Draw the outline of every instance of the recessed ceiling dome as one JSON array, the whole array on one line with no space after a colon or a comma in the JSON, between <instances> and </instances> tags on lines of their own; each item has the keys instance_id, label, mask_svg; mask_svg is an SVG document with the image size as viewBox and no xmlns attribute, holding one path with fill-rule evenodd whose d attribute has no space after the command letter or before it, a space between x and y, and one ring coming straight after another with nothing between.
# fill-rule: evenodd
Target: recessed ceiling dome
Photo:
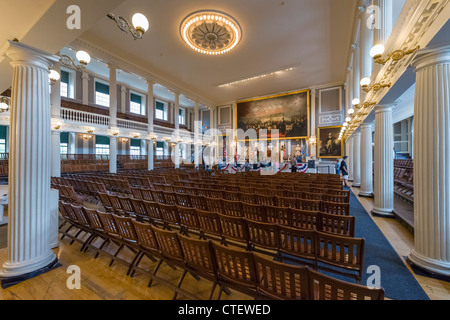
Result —
<instances>
[{"instance_id":1,"label":"recessed ceiling dome","mask_svg":"<svg viewBox=\"0 0 450 320\"><path fill-rule=\"evenodd\" d=\"M218 55L226 53L232 50L240 41L242 37L242 31L240 26L236 20L227 14L218 11L208 10L193 12L185 18L181 24L180 28L180 32L183 39L191 48L200 53L211 55Z\"/></svg>"}]
</instances>

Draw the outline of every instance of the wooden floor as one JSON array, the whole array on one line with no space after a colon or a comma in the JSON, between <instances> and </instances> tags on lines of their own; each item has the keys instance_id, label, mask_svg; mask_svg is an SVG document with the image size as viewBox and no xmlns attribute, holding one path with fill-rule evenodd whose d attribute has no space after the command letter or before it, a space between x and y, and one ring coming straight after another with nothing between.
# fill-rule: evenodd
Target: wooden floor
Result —
<instances>
[{"instance_id":1,"label":"wooden floor","mask_svg":"<svg viewBox=\"0 0 450 320\"><path fill-rule=\"evenodd\" d=\"M148 289L149 276L138 272L133 279L126 275L127 267L117 261L109 268L110 258L104 255L94 259L95 253L91 250L85 253L80 252L81 245L76 242L69 246L70 240L66 238L60 241L60 247L54 250L62 266L45 274L4 290L0 290L0 300L16 299L21 300L170 300L173 296L173 290L161 284L155 283ZM375 222L403 260L403 257L408 255L413 246L413 235L399 222L393 219L373 218ZM414 275L417 280L431 300L450 300L450 283L416 275ZM207 299L212 286L211 282L204 280L197 281L188 273L182 287L200 299ZM69 289L66 284L71 274L67 273L67 268L71 265L77 265L81 271L81 289ZM163 263L158 275L176 285L182 273L179 269L175 271ZM250 300L251 297L232 291L231 295L222 295L222 300ZM361 198L360 201L368 212L373 208L373 199ZM133 258L133 254L125 248L119 257L129 261ZM155 267L156 263L146 260L142 262L142 267L149 270ZM0 249L0 263L7 259L7 248ZM108 252L114 252L116 246L112 245L108 248ZM217 298L218 292L217 289L213 298ZM177 299L187 299L179 295Z\"/></svg>"}]
</instances>

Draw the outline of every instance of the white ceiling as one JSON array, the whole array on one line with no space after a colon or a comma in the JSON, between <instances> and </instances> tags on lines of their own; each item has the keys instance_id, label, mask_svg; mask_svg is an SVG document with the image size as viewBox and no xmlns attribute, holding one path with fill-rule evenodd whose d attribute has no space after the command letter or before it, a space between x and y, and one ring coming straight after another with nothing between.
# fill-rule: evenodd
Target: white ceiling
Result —
<instances>
[{"instance_id":1,"label":"white ceiling","mask_svg":"<svg viewBox=\"0 0 450 320\"><path fill-rule=\"evenodd\" d=\"M150 30L144 34L143 40L134 40L130 34L125 34L106 16L81 36L80 38L108 51L178 85L220 105L236 100L257 96L343 81L345 77L348 48L350 47L354 13L356 8L356 0L207 0L127 0L111 12L131 20L132 15L137 12L143 13L150 21ZM241 43L230 53L220 56L207 56L196 53L182 41L179 31L180 22L190 13L202 9L212 9L222 11L231 15L241 24L243 35ZM284 69L294 67L292 71L277 75L270 76L227 87L219 88L220 84L236 81L251 77Z\"/></svg>"}]
</instances>

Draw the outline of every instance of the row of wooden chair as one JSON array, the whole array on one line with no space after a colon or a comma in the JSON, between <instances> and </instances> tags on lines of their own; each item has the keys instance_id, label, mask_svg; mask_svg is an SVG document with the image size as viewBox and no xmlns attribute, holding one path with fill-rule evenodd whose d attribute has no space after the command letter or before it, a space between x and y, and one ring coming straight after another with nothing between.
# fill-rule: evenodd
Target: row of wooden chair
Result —
<instances>
[{"instance_id":1,"label":"row of wooden chair","mask_svg":"<svg viewBox=\"0 0 450 320\"><path fill-rule=\"evenodd\" d=\"M103 184L107 191L115 192L123 195L130 194L130 186L128 180L125 179L111 178L107 176L96 175L89 176L91 175L81 175L76 178L72 176L61 177L61 182L70 185L77 185L80 181L84 181L95 182Z\"/></svg>"},{"instance_id":2,"label":"row of wooden chair","mask_svg":"<svg viewBox=\"0 0 450 320\"><path fill-rule=\"evenodd\" d=\"M337 280L302 266L294 266L275 261L255 252L224 246L214 241L193 239L181 233L161 229L156 226L130 218L61 203L61 212L68 222L79 229L77 235L84 231L90 234L87 241L83 242L82 251L91 248L97 252L96 258L100 252L105 253L112 258L110 265L116 260L124 262L129 266L127 274L133 277L136 271L142 271L151 277L149 287L154 280L169 285L175 292L174 299L178 293L187 294L181 287L183 280L188 272L213 282L213 286L210 296L211 300L216 286L220 287L219 300L223 291L231 288L255 297L261 297L271 299L313 299L317 300L328 299L384 299L384 289L371 289L358 285ZM345 248L346 242L341 238L331 238L327 235L314 232L323 244L318 248L326 262L331 257L338 256L348 262L354 260L350 253L355 245ZM156 275L163 261L172 267L179 267L184 271L176 287ZM155 262L159 259L156 268L150 272L139 267L141 260L146 256ZM135 255L131 262L123 261L116 256L125 247L129 248ZM290 230L285 230L283 243L290 246L297 241L297 235ZM106 242L113 242L119 247L113 255L102 250ZM98 248L92 245L93 241L98 238L104 239L102 245ZM341 248L337 251L329 249L336 244ZM68 231L62 235L69 235Z\"/></svg>"},{"instance_id":3,"label":"row of wooden chair","mask_svg":"<svg viewBox=\"0 0 450 320\"><path fill-rule=\"evenodd\" d=\"M93 159L91 160L61 160L61 172L75 172L96 171L105 171L109 170L109 160L99 160Z\"/></svg>"},{"instance_id":4,"label":"row of wooden chair","mask_svg":"<svg viewBox=\"0 0 450 320\"><path fill-rule=\"evenodd\" d=\"M320 200L301 199L288 197L276 197L252 194L226 192L219 194L220 198L215 198L192 194L171 192L157 190L138 188L130 188L134 198L157 202L165 204L185 206L186 207L194 207L203 210L214 211L220 213L224 213L227 208L243 208L244 204L246 208L252 205L269 206L273 206L312 211L320 211L331 214L349 216L350 212L350 207L348 203L333 202ZM335 197L331 197L326 199L331 201ZM221 198L226 197L227 199Z\"/></svg>"},{"instance_id":5,"label":"row of wooden chair","mask_svg":"<svg viewBox=\"0 0 450 320\"><path fill-rule=\"evenodd\" d=\"M394 166L394 190L396 194L402 197L411 202L414 202L414 170L412 167L404 166ZM401 161L409 161L407 160L398 160Z\"/></svg>"},{"instance_id":6,"label":"row of wooden chair","mask_svg":"<svg viewBox=\"0 0 450 320\"><path fill-rule=\"evenodd\" d=\"M283 207L278 207L263 205L257 205L242 203L235 203L236 206L224 206L222 211L211 209L207 207L199 208L177 205L179 204L171 205L145 200L106 194L99 194L106 212L112 212L121 215L136 217L141 220L164 223L166 225L172 223L181 227L181 228L202 231L202 227L199 224L198 219L199 214L203 215L208 221L215 221L214 226L219 225L217 214L237 218L243 218L254 221L266 223L273 223L296 228L315 230L343 236L354 237L355 231L355 217L330 214L322 212L302 210Z\"/></svg>"},{"instance_id":7,"label":"row of wooden chair","mask_svg":"<svg viewBox=\"0 0 450 320\"><path fill-rule=\"evenodd\" d=\"M62 178L56 177L52 177L50 181L54 184L60 184L68 186L72 186L77 193L88 197L91 202L98 200L98 193L106 193L107 191L103 183L92 181L73 179Z\"/></svg>"},{"instance_id":8,"label":"row of wooden chair","mask_svg":"<svg viewBox=\"0 0 450 320\"><path fill-rule=\"evenodd\" d=\"M50 187L59 191L59 198L65 201L72 203L78 204L82 204L84 199L78 195L74 188L71 186L63 185L52 183Z\"/></svg>"}]
</instances>

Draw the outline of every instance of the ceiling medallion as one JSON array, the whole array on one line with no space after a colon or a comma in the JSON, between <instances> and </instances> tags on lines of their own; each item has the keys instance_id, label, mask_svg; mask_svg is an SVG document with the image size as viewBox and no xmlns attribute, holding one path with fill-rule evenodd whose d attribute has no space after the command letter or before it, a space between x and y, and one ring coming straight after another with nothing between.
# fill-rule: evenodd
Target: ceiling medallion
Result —
<instances>
[{"instance_id":1,"label":"ceiling medallion","mask_svg":"<svg viewBox=\"0 0 450 320\"><path fill-rule=\"evenodd\" d=\"M180 33L183 39L191 48L200 53L211 55L220 55L230 51L240 42L242 35L242 31L240 26L236 20L230 16L222 12L211 10L193 12L185 18L181 24L180 29Z\"/></svg>"}]
</instances>

